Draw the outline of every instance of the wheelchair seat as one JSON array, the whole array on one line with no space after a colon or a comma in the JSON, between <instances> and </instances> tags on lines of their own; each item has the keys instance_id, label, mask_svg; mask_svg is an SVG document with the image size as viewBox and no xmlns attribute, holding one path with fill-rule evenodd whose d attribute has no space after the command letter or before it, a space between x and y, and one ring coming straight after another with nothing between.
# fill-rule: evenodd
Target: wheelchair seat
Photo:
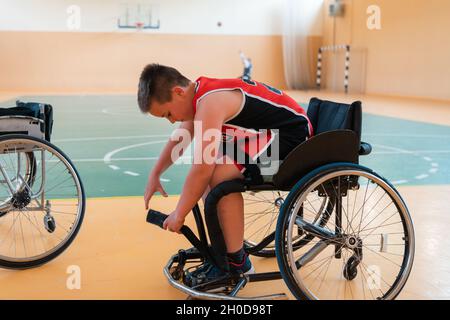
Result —
<instances>
[{"instance_id":1,"label":"wheelchair seat","mask_svg":"<svg viewBox=\"0 0 450 320\"><path fill-rule=\"evenodd\" d=\"M281 161L277 172L272 176L261 176L261 165L253 167L248 174L246 178L250 189L255 190L290 190L295 183L303 176L314 169L323 165L335 162L343 162L358 163L359 155L368 155L371 151L371 147L368 143L361 142L361 129L362 117L361 102L357 101L350 104L340 103L312 98L307 109L307 114L313 127L314 132L314 136L299 145L287 155L285 159Z\"/></svg>"},{"instance_id":2,"label":"wheelchair seat","mask_svg":"<svg viewBox=\"0 0 450 320\"><path fill-rule=\"evenodd\" d=\"M0 108L0 135L11 134L24 134L50 141L53 124L53 109L51 105L41 103L16 101L16 107Z\"/></svg>"}]
</instances>

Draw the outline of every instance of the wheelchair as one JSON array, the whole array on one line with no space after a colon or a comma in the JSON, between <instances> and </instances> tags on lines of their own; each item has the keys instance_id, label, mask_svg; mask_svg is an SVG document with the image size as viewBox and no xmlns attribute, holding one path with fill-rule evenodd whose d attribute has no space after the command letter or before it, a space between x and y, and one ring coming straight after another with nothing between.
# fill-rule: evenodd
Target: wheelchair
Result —
<instances>
[{"instance_id":1,"label":"wheelchair","mask_svg":"<svg viewBox=\"0 0 450 320\"><path fill-rule=\"evenodd\" d=\"M68 247L77 235L83 220L86 202L83 186L79 174L68 157L58 148L50 142L53 125L53 109L51 105L38 103L17 101L15 107L7 108L0 108L0 267L11 269L25 269L39 266L57 257Z\"/></svg>"},{"instance_id":2,"label":"wheelchair","mask_svg":"<svg viewBox=\"0 0 450 320\"><path fill-rule=\"evenodd\" d=\"M413 266L415 241L413 223L405 203L392 184L374 171L359 164L359 156L371 154L371 145L361 141L361 127L362 119L361 102L346 104L312 98L306 111L313 126L315 135L299 145L287 155L274 175L264 176L257 164L243 179L223 182L211 190L204 203L204 221L198 204L192 209L198 232L198 236L185 225L180 230L194 247L187 249L182 249L172 256L164 268L164 274L171 285L194 299L238 300L243 299L285 299L289 297L284 293L253 297L240 297L239 292L247 283L283 279L295 299L360 300L395 299L404 287ZM222 197L235 192L244 193L245 221L245 250L248 254L277 259L279 271L250 274L235 274L229 272L225 244L217 214L217 205ZM224 270L224 277L210 281L191 281L188 276L191 269L200 267L206 260ZM167 215L151 209L147 213L147 222L161 227Z\"/></svg>"}]
</instances>

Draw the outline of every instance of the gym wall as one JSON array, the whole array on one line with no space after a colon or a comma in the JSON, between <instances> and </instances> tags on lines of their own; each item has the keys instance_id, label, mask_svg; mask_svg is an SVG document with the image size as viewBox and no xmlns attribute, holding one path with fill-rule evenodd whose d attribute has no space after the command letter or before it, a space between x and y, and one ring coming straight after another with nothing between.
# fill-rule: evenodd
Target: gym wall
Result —
<instances>
[{"instance_id":1,"label":"gym wall","mask_svg":"<svg viewBox=\"0 0 450 320\"><path fill-rule=\"evenodd\" d=\"M245 1L193 0L188 2L181 0L157 1L161 26L160 30L128 31L118 31L116 27L118 8L124 1L112 0L106 3L100 0L88 1L46 0L37 2L29 0L0 0L0 90L19 91L134 92L140 71L147 63L157 62L174 66L193 80L200 75L223 77L239 77L243 69L239 56L239 49L252 58L254 66L254 77L281 88L285 87L282 56L282 7L279 0L249 0ZM67 10L74 3L81 9L80 29L68 31L67 22L69 14Z\"/></svg>"},{"instance_id":2,"label":"gym wall","mask_svg":"<svg viewBox=\"0 0 450 320\"><path fill-rule=\"evenodd\" d=\"M160 29L140 32L117 31L116 22L118 7L123 1L79 0L75 1L63 0L0 0L0 91L12 91L135 92L138 75L144 65L151 62L158 62L175 66L193 80L199 75L223 77L238 77L243 69L237 52L242 49L254 62L254 78L285 89L282 48L283 10L284 0L190 0L188 6L184 0L152 1L159 4ZM450 44L447 33L450 28L450 0L341 0L347 5L345 17L336 19L335 43L352 43L352 60L350 74L350 92L389 95L425 97L450 100ZM323 0L323 25L309 41L314 60L308 72L315 74L315 56L319 45L333 44L333 19L328 16L327 8L331 0ZM327 59L323 70L326 89L343 90L343 54L333 59ZM80 30L67 30L68 7L76 3L82 9ZM378 5L381 10L381 30L368 30L367 25L369 5Z\"/></svg>"},{"instance_id":3,"label":"gym wall","mask_svg":"<svg viewBox=\"0 0 450 320\"><path fill-rule=\"evenodd\" d=\"M450 43L448 39L448 32L450 28L450 0L343 0L346 6L346 12L345 17L336 19L336 44L347 43L352 43L352 62L350 74L350 91L362 92L373 94L420 97L450 100ZM330 76L325 76L327 87L342 86L344 61L343 55L339 55L336 60L328 61L326 73ZM367 20L369 16L366 9L371 5L378 5L381 10L381 30L368 30L367 25ZM333 19L328 16L327 8L331 0L325 0L324 13L324 44L333 44Z\"/></svg>"}]
</instances>

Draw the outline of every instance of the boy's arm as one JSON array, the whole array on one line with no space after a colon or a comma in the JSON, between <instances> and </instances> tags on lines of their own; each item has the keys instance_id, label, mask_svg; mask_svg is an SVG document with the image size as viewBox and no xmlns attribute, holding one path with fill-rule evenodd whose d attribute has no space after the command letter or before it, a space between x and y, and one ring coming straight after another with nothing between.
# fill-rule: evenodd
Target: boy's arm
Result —
<instances>
[{"instance_id":1,"label":"boy's arm","mask_svg":"<svg viewBox=\"0 0 450 320\"><path fill-rule=\"evenodd\" d=\"M172 158L172 149L180 143L186 143L186 145L183 145L182 151L184 151L190 142L184 139L174 140L172 135L161 153L157 162L153 168L150 174L158 177L170 167L182 154L182 153L174 155ZM186 130L189 132L189 136L192 137L194 132L194 128L193 121L191 120L189 121L185 121L181 124L177 130Z\"/></svg>"},{"instance_id":2,"label":"boy's arm","mask_svg":"<svg viewBox=\"0 0 450 320\"><path fill-rule=\"evenodd\" d=\"M227 110L217 100L211 99L202 100L195 117L195 121L202 123L202 130L196 130L194 133L195 140L194 151L194 163L191 168L186 179L176 210L169 216L164 223L164 228L169 227L170 231L174 231L179 232L179 228L183 225L185 217L200 199L208 185L213 173L221 140L221 129L224 122L228 115ZM206 138L208 129L211 134ZM200 163L197 162L201 159Z\"/></svg>"},{"instance_id":3,"label":"boy's arm","mask_svg":"<svg viewBox=\"0 0 450 320\"><path fill-rule=\"evenodd\" d=\"M163 196L167 196L160 182L160 177L162 173L180 157L186 148L189 144L193 134L194 128L193 121L184 121L177 130L181 130L183 129L189 131L189 137L186 137L186 139L182 139L176 140L171 137L164 148L157 162L149 174L147 183L146 188L144 194L144 204L146 209L148 209L150 200L155 192L160 192ZM179 143L183 144L181 151L177 154L172 155L172 151Z\"/></svg>"}]
</instances>

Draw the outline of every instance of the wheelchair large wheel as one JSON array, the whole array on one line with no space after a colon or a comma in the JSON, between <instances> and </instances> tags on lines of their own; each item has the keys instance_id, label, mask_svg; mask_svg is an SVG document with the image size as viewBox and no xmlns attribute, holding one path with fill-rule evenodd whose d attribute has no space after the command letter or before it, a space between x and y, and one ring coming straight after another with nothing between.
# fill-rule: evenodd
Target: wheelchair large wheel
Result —
<instances>
[{"instance_id":1,"label":"wheelchair large wheel","mask_svg":"<svg viewBox=\"0 0 450 320\"><path fill-rule=\"evenodd\" d=\"M55 258L67 248L76 236L83 220L85 208L85 197L83 187L79 176L75 168L67 156L59 149L46 141L24 135L7 135L0 138L0 202L3 214L0 218L0 267L16 269L24 269L39 266Z\"/></svg>"},{"instance_id":2,"label":"wheelchair large wheel","mask_svg":"<svg viewBox=\"0 0 450 320\"><path fill-rule=\"evenodd\" d=\"M399 194L391 184L371 170L358 165L342 163L324 166L305 176L294 186L281 209L277 224L276 237L277 260L284 280L295 297L299 299L393 299L398 295L405 284L412 268L414 253L414 231L412 221L406 206ZM324 196L334 200L333 211L328 213L329 217L326 221L318 217L324 213L318 208ZM295 248L299 234L309 239L301 248Z\"/></svg>"}]
</instances>

